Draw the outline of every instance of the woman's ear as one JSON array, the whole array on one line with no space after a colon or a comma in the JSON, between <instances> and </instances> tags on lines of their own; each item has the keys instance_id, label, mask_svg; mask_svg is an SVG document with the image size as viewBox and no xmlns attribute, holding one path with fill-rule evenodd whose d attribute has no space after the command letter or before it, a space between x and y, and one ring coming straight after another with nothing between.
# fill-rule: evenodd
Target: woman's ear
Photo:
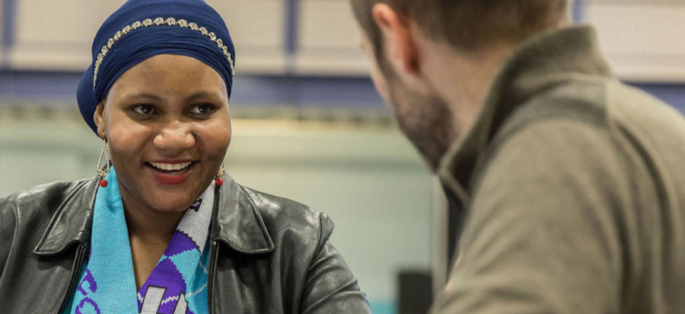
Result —
<instances>
[{"instance_id":1,"label":"woman's ear","mask_svg":"<svg viewBox=\"0 0 685 314\"><path fill-rule=\"evenodd\" d=\"M100 138L105 139L106 139L106 125L104 117L104 114L105 100L104 100L100 102L96 108L94 115L94 121L97 128L97 133Z\"/></svg>"}]
</instances>

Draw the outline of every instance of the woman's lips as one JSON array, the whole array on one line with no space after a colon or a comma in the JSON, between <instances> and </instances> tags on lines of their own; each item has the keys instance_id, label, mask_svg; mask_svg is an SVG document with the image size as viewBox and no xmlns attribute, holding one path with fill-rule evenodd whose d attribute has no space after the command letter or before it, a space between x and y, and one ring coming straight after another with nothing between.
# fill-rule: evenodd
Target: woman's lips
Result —
<instances>
[{"instance_id":1,"label":"woman's lips","mask_svg":"<svg viewBox=\"0 0 685 314\"><path fill-rule=\"evenodd\" d=\"M193 169L195 162L149 162L145 164L150 167L154 178L160 183L166 185L178 185L183 183L188 180Z\"/></svg>"},{"instance_id":2,"label":"woman's lips","mask_svg":"<svg viewBox=\"0 0 685 314\"><path fill-rule=\"evenodd\" d=\"M191 165L193 163L190 161L180 161L178 162L149 162L150 165L155 168L160 170L169 171L178 171L183 170Z\"/></svg>"}]
</instances>

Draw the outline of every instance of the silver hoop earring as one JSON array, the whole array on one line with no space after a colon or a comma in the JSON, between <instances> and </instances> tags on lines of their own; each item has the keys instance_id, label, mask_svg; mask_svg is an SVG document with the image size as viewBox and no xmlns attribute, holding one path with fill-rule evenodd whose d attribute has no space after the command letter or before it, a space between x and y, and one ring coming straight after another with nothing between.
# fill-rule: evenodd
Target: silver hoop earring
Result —
<instances>
[{"instance_id":1,"label":"silver hoop earring","mask_svg":"<svg viewBox=\"0 0 685 314\"><path fill-rule=\"evenodd\" d=\"M97 173L100 180L99 185L104 188L108 186L108 182L106 178L110 170L111 166L110 156L107 147L107 141L105 140L99 157L97 167ZM103 166L103 156L106 159Z\"/></svg>"}]
</instances>

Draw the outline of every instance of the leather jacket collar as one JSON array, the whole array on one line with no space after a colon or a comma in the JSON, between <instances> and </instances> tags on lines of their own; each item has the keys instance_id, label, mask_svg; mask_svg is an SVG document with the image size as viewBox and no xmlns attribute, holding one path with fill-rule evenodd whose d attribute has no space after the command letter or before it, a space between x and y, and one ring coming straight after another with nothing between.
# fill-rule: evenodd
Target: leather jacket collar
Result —
<instances>
[{"instance_id":1,"label":"leather jacket collar","mask_svg":"<svg viewBox=\"0 0 685 314\"><path fill-rule=\"evenodd\" d=\"M216 189L217 195L210 232L210 242L221 242L231 247L235 250L247 254L258 254L272 252L274 248L274 244L261 216L247 192L231 178L227 176L224 184ZM97 178L92 180L83 180L60 205L36 247L34 249L35 254L43 256L59 255L72 245L79 244L84 244L90 241L94 203L99 181Z\"/></svg>"}]
</instances>

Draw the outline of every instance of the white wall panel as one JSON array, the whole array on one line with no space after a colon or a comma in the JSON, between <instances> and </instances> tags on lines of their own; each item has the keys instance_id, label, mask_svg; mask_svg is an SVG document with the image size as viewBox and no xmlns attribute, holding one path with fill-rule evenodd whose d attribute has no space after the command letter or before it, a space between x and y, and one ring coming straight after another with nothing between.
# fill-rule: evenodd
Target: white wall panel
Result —
<instances>
[{"instance_id":1,"label":"white wall panel","mask_svg":"<svg viewBox=\"0 0 685 314\"><path fill-rule=\"evenodd\" d=\"M16 29L14 46L10 57L12 67L22 69L79 70L84 70L90 62L90 48L94 37L99 27L106 17L123 3L123 0L100 1L86 0L51 1L41 0L21 0L16 2Z\"/></svg>"},{"instance_id":2,"label":"white wall panel","mask_svg":"<svg viewBox=\"0 0 685 314\"><path fill-rule=\"evenodd\" d=\"M298 37L299 43L294 71L301 74L327 74L350 75L366 75L368 71L368 61L360 49L360 34L348 0L301 0L298 25Z\"/></svg>"},{"instance_id":3,"label":"white wall panel","mask_svg":"<svg viewBox=\"0 0 685 314\"><path fill-rule=\"evenodd\" d=\"M124 0L99 1L89 0L17 0L17 17L16 40L11 59L12 67L21 69L82 70L86 68L90 61L90 48L95 34L103 21L122 4ZM239 73L279 73L285 70L284 31L285 18L284 7L285 0L212 0L208 1L224 18L236 44L237 52L237 69Z\"/></svg>"},{"instance_id":4,"label":"white wall panel","mask_svg":"<svg viewBox=\"0 0 685 314\"><path fill-rule=\"evenodd\" d=\"M602 48L618 76L622 79L636 81L685 81L685 3L681 1L597 1L587 4L585 15L586 20L597 27Z\"/></svg>"},{"instance_id":5,"label":"white wall panel","mask_svg":"<svg viewBox=\"0 0 685 314\"><path fill-rule=\"evenodd\" d=\"M285 71L286 64L285 49L286 1L282 0L207 0L224 18L236 46L237 61L236 68L238 73L280 73Z\"/></svg>"}]
</instances>

